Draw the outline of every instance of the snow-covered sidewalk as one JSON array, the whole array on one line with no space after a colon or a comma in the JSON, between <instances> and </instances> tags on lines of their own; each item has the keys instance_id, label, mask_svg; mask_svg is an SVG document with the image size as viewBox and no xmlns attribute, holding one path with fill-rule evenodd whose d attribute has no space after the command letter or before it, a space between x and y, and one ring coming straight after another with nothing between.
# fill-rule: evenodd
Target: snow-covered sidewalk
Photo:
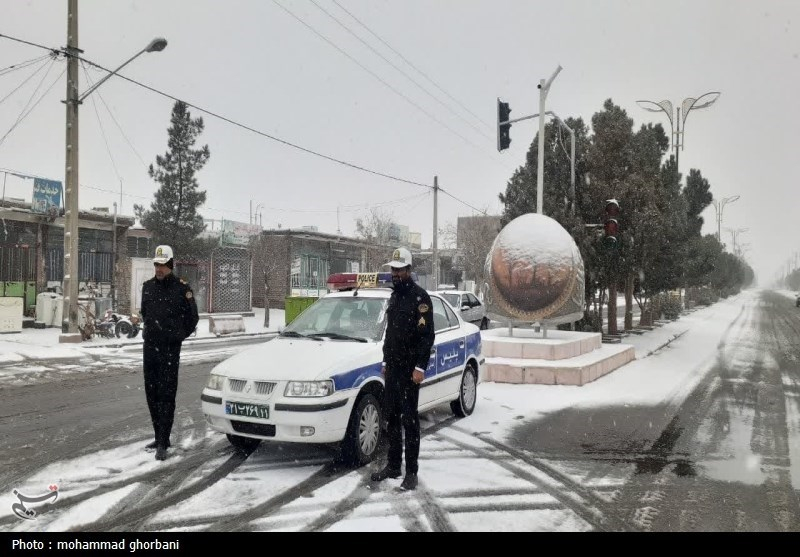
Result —
<instances>
[{"instance_id":1,"label":"snow-covered sidewalk","mask_svg":"<svg viewBox=\"0 0 800 557\"><path fill-rule=\"evenodd\" d=\"M90 351L94 354L99 350L116 348L122 345L134 345L143 343L141 333L132 339L105 338L95 337L91 340L78 343L59 343L60 328L35 329L27 328L18 333L8 333L0 335L0 364L20 362L27 360L39 361L57 359L66 359L79 357ZM245 332L224 335L228 337L275 333L284 324L285 314L284 310L270 309L270 327L264 328L264 308L252 308L253 316L244 317ZM209 318L202 318L198 324L196 336L190 337L189 341L194 342L206 339L217 339L216 335L209 331Z\"/></svg>"}]
</instances>

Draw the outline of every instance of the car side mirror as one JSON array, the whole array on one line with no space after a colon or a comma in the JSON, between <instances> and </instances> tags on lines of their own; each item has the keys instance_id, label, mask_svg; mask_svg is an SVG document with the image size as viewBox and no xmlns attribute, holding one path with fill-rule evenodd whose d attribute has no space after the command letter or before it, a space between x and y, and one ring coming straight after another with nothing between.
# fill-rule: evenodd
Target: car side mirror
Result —
<instances>
[{"instance_id":1,"label":"car side mirror","mask_svg":"<svg viewBox=\"0 0 800 557\"><path fill-rule=\"evenodd\" d=\"M470 308L470 306L466 304L465 304L461 306L461 310L464 311L469 310Z\"/></svg>"}]
</instances>

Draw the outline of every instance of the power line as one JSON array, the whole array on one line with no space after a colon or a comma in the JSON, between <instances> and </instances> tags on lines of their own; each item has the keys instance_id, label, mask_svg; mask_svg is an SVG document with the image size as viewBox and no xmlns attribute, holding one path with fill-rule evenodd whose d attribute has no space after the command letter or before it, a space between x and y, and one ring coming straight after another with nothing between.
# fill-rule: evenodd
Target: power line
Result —
<instances>
[{"instance_id":1,"label":"power line","mask_svg":"<svg viewBox=\"0 0 800 557\"><path fill-rule=\"evenodd\" d=\"M23 69L38 62L45 60L50 56L48 55L43 55L43 56L17 63L2 69L0 69L0 76L2 76L15 71Z\"/></svg>"},{"instance_id":2,"label":"power line","mask_svg":"<svg viewBox=\"0 0 800 557\"><path fill-rule=\"evenodd\" d=\"M144 160L137 150L133 145L127 136L108 105L98 90L96 90L94 94L98 96L117 127L125 140L139 159L146 169L150 167Z\"/></svg>"},{"instance_id":3,"label":"power line","mask_svg":"<svg viewBox=\"0 0 800 557\"><path fill-rule=\"evenodd\" d=\"M47 66L46 59L38 68L25 79L15 88L4 97L0 100L0 104L1 104L22 87L31 79Z\"/></svg>"},{"instance_id":4,"label":"power line","mask_svg":"<svg viewBox=\"0 0 800 557\"><path fill-rule=\"evenodd\" d=\"M337 18L322 7L314 0L308 0L320 10L373 52L397 71L407 78L424 92L464 122L486 138L492 140L486 133L464 118L449 106L434 95L386 57L365 41Z\"/></svg>"},{"instance_id":5,"label":"power line","mask_svg":"<svg viewBox=\"0 0 800 557\"><path fill-rule=\"evenodd\" d=\"M439 191L450 197L455 200L469 207L475 211L484 215L486 215L488 211L479 209L460 199L451 194L439 186Z\"/></svg>"},{"instance_id":6,"label":"power line","mask_svg":"<svg viewBox=\"0 0 800 557\"><path fill-rule=\"evenodd\" d=\"M422 112L434 121L475 148L480 149L479 147L430 113L421 107L405 95L398 91L387 82L363 65L350 55L303 20L281 4L276 0L271 1L282 9L310 30L316 35L353 62L407 102Z\"/></svg>"},{"instance_id":7,"label":"power line","mask_svg":"<svg viewBox=\"0 0 800 557\"><path fill-rule=\"evenodd\" d=\"M174 96L116 72L118 77L157 94L175 101L183 102L188 106L216 118L256 134L312 155L355 169L396 181L426 188L432 190L432 186L422 183L394 176L376 171L335 158L298 145L261 131L223 116L194 104L180 99ZM54 53L58 53L58 51L44 46L5 35L0 34L0 38L5 38L47 50ZM480 210L456 197L440 187L439 190L459 202L482 214L486 214L486 211ZM78 59L109 74L114 72L92 61L79 57ZM307 26L304 22L295 16L285 8L273 0L281 8Z\"/></svg>"},{"instance_id":8,"label":"power line","mask_svg":"<svg viewBox=\"0 0 800 557\"><path fill-rule=\"evenodd\" d=\"M175 101L179 101L197 110L238 127L309 154L358 170L400 182L427 188L431 188L432 186L380 172L323 154L261 131L236 121L164 92L118 73L117 76L123 79L150 91ZM86 59L79 58L87 63L110 73L113 72L100 65Z\"/></svg>"},{"instance_id":9,"label":"power line","mask_svg":"<svg viewBox=\"0 0 800 557\"><path fill-rule=\"evenodd\" d=\"M20 115L15 122L2 138L0 138L0 145L2 145L5 140L16 127L36 108L41 101L49 92L55 84L66 72L66 66L61 73L44 92L30 109L25 112L25 110L30 103L43 82L45 77L48 75L50 70L55 62L55 58L50 66L31 97Z\"/></svg>"},{"instance_id":10,"label":"power line","mask_svg":"<svg viewBox=\"0 0 800 557\"><path fill-rule=\"evenodd\" d=\"M25 44L50 51L53 55L59 55L60 53L58 49L54 49L46 46L28 41L0 33L0 38L5 38L17 42Z\"/></svg>"},{"instance_id":11,"label":"power line","mask_svg":"<svg viewBox=\"0 0 800 557\"><path fill-rule=\"evenodd\" d=\"M446 91L431 78L423 72L372 30L352 13L345 8L336 0L332 0L337 6L345 12L359 24L363 27L383 44L403 60L407 64L424 77L449 98L455 102L463 109L477 120L483 124L489 129L493 129L493 127L471 111L454 97Z\"/></svg>"},{"instance_id":12,"label":"power line","mask_svg":"<svg viewBox=\"0 0 800 557\"><path fill-rule=\"evenodd\" d=\"M99 113L94 97L92 97L92 102L104 142L113 168L118 180L122 183L122 179L120 175L109 145ZM87 71L84 63L82 61L81 66L90 86L92 86L93 82Z\"/></svg>"}]
</instances>

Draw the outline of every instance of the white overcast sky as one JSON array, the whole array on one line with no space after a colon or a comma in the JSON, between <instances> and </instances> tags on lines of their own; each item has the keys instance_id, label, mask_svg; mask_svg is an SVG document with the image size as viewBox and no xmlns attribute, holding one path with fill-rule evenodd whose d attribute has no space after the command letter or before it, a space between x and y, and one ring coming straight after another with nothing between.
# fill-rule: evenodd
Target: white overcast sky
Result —
<instances>
[{"instance_id":1,"label":"white overcast sky","mask_svg":"<svg viewBox=\"0 0 800 557\"><path fill-rule=\"evenodd\" d=\"M716 105L689 114L680 169L700 168L717 198L742 196L724 209L723 241L732 244L727 228L747 228L738 236L762 282L771 280L800 247L796 235L798 130L800 126L800 3L793 1L721 1L323 0L132 0L124 1L79 0L79 45L87 59L113 69L159 35L170 41L165 51L144 55L123 70L124 75L260 131L338 159L415 182L431 184L437 174L441 187L467 204L439 195L439 226L475 212L468 206L500 213L498 194L523 158L539 126L534 119L512 126L512 147L499 155L495 146L496 97L511 103L513 118L538 112L538 82L564 66L551 88L547 108L563 117L581 116L588 121L608 97L628 111L637 126L648 121L667 123L665 115L647 113L636 105L636 99L681 101L711 91L723 92ZM251 206L260 205L264 227L315 225L326 232L354 233L354 221L374 205L421 234L425 248L432 240L433 200L425 188L383 178L320 159L204 114L211 160L198 177L208 196L204 217L249 222ZM173 101L114 77L93 95L108 145L104 139L91 97L82 105L80 125L81 207L110 206L122 196L122 213L131 215L133 202L149 204L156 186L147 176L146 166L166 150L166 129ZM64 82L63 77L0 145L0 168L64 180ZM58 48L66 44L67 0L5 1L0 33ZM0 100L32 73L34 67L3 74L3 68L42 54L35 48L0 38ZM0 105L0 138L17 120L46 70L41 71ZM9 175L5 196L30 198L32 183ZM65 65L59 61L45 78L39 95L55 80ZM414 81L377 55L325 13L329 13ZM716 215L712 206L707 211L705 233L716 232ZM80 91L89 87L82 71ZM104 74L89 69L93 81Z\"/></svg>"}]
</instances>

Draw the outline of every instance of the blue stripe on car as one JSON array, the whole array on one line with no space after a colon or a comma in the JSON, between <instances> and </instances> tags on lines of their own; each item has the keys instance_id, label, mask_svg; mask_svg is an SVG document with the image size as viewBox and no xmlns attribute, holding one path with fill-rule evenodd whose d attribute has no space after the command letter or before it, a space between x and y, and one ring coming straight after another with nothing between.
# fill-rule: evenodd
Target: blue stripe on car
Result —
<instances>
[{"instance_id":1,"label":"blue stripe on car","mask_svg":"<svg viewBox=\"0 0 800 557\"><path fill-rule=\"evenodd\" d=\"M467 336L466 340L467 350L467 354L479 354L481 351L481 336L479 332L477 332Z\"/></svg>"},{"instance_id":2,"label":"blue stripe on car","mask_svg":"<svg viewBox=\"0 0 800 557\"><path fill-rule=\"evenodd\" d=\"M334 382L335 390L338 391L358 387L370 377L380 377L381 363L380 362L351 370L330 377Z\"/></svg>"}]
</instances>

